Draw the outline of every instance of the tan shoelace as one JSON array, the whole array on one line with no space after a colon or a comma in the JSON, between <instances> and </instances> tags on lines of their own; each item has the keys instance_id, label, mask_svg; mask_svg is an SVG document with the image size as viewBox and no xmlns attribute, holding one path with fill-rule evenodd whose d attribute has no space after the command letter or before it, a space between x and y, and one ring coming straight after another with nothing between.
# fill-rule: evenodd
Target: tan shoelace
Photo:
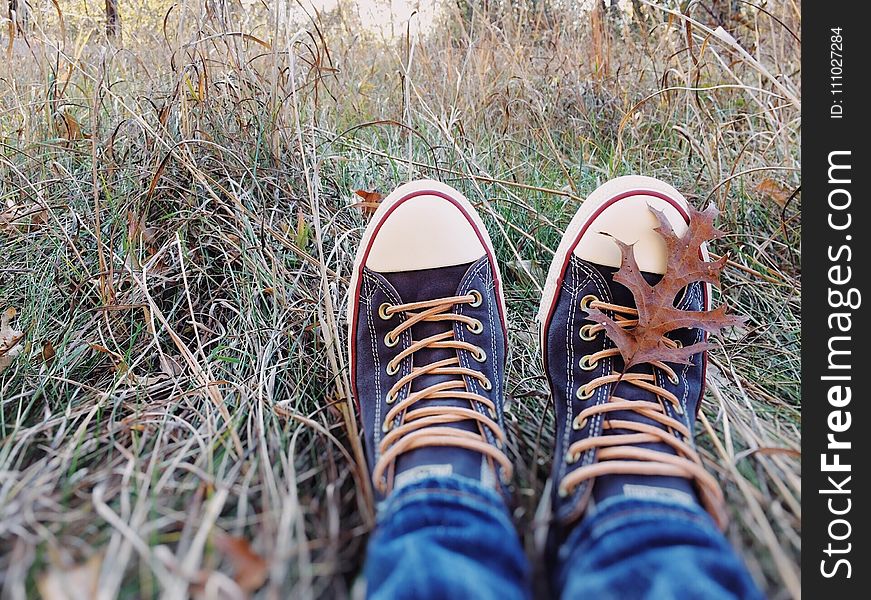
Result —
<instances>
[{"instance_id":1,"label":"tan shoelace","mask_svg":"<svg viewBox=\"0 0 871 600\"><path fill-rule=\"evenodd\" d=\"M379 457L372 475L379 492L386 493L389 487L385 475L400 455L415 449L429 446L454 447L479 452L500 464L503 482L511 478L512 464L502 449L505 441L504 433L495 420L497 416L496 406L489 398L467 390L463 375L476 379L486 391L493 385L483 373L460 365L458 356L416 367L397 381L387 393L386 403L392 406L385 416L382 429L385 434L379 446ZM388 320L398 313L405 313L407 319L385 335L385 344L389 347L396 345L401 334L419 322L450 321L464 323L471 333L478 334L483 331L483 324L478 319L452 312L454 306L461 304L480 306L482 295L474 290L466 295L395 305L385 303L378 309L381 319ZM387 375L396 374L402 361L420 350L437 348L469 351L476 361L483 363L487 358L485 351L477 345L456 339L453 327L449 330L414 342L391 359L386 366ZM450 406L431 406L408 410L420 400L439 399L462 399L481 403L489 409L490 417L470 408ZM456 379L447 380L410 393L397 403L399 392L421 375L455 375ZM478 433L446 426L468 420L478 423ZM496 448L487 441L483 428L489 428L497 442ZM394 420L398 417L398 424L394 426Z\"/></svg>"},{"instance_id":2,"label":"tan shoelace","mask_svg":"<svg viewBox=\"0 0 871 600\"><path fill-rule=\"evenodd\" d=\"M682 416L683 410L680 401L675 395L657 384L655 374L613 372L594 379L578 389L578 399L590 399L598 387L622 381L637 386L656 395L658 402L623 399L612 394L607 403L591 406L580 412L572 422L573 429L580 430L587 426L595 416L603 415L602 429L626 430L632 433L591 436L576 442L568 448L566 460L570 464L577 462L584 452L594 448L598 449L598 462L580 467L566 475L560 483L559 494L565 497L582 482L604 475L650 475L682 477L696 482L702 504L720 525L724 526L727 518L723 505L723 494L717 482L702 466L700 457L690 443L690 430L682 423L666 414L666 402L670 403L676 413ZM636 309L600 301L593 296L587 296L581 302L591 307L613 312L620 326L627 329L638 324L638 313ZM620 356L619 349L610 348L582 357L580 363L581 369L592 370L599 360ZM649 418L664 427L621 419L610 420L607 415L617 411L632 411ZM599 324L586 324L580 330L581 338L590 341L605 328ZM679 381L676 372L664 362L657 361L650 364L663 371L673 384ZM676 455L661 451L637 447L638 444L663 442L676 451ZM676 347L679 343L664 337L666 344ZM676 431L682 439L673 436Z\"/></svg>"}]
</instances>

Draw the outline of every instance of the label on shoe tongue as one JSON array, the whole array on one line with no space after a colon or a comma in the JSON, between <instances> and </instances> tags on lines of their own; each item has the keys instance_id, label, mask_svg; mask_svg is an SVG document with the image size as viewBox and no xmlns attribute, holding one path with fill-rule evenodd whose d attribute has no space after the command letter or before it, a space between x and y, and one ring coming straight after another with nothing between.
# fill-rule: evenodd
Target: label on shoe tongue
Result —
<instances>
[{"instance_id":1,"label":"label on shoe tongue","mask_svg":"<svg viewBox=\"0 0 871 600\"><path fill-rule=\"evenodd\" d=\"M632 484L623 484L623 494L628 497L646 500L652 500L679 504L689 506L695 505L696 503L692 495L680 490L665 487L661 487Z\"/></svg>"},{"instance_id":2,"label":"label on shoe tongue","mask_svg":"<svg viewBox=\"0 0 871 600\"><path fill-rule=\"evenodd\" d=\"M395 479L394 488L395 489L427 477L437 477L450 476L453 472L453 466L450 464L430 464L428 465L420 465L409 469L397 475Z\"/></svg>"}]
</instances>

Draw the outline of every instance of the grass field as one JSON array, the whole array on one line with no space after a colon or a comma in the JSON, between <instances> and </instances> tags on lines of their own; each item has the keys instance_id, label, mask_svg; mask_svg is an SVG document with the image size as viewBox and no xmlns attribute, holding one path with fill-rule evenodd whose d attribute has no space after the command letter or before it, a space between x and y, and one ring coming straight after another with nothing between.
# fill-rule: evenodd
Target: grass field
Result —
<instances>
[{"instance_id":1,"label":"grass field","mask_svg":"<svg viewBox=\"0 0 871 600\"><path fill-rule=\"evenodd\" d=\"M99 597L343 597L350 594L373 520L360 442L348 393L344 313L351 260L370 210L354 190L384 192L414 177L438 178L464 191L485 217L503 269L510 320L507 425L517 490L516 519L531 555L534 511L550 469L554 426L533 316L559 234L586 195L610 177L638 172L671 182L697 206L717 203L727 235L711 251L730 256L721 297L750 320L712 351L697 439L707 466L723 484L733 519L727 534L771 598L798 597L801 520L800 423L800 6L793 2L627 2L622 10L590 10L570 2L447 3L427 32L411 36L400 22L389 39L362 25L350 3L319 14L280 4L121 2L122 39L106 41L100 3L59 0L32 12L26 30L0 27L0 308L8 317L0 336L0 581L3 597L58 596L58 586L99 589Z\"/></svg>"}]
</instances>

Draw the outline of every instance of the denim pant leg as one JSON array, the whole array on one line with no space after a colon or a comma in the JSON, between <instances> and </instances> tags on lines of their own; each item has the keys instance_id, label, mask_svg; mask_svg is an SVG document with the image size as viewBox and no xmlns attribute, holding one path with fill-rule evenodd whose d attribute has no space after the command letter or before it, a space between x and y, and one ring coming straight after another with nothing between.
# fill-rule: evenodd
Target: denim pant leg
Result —
<instances>
[{"instance_id":1,"label":"denim pant leg","mask_svg":"<svg viewBox=\"0 0 871 600\"><path fill-rule=\"evenodd\" d=\"M562 599L612 599L628 600L640 598L661 600L678 599L762 599L761 594L742 562L710 518L701 508L625 497L613 497L602 503L577 526L560 548L555 585Z\"/></svg>"},{"instance_id":2,"label":"denim pant leg","mask_svg":"<svg viewBox=\"0 0 871 600\"><path fill-rule=\"evenodd\" d=\"M427 477L396 490L379 507L378 525L369 542L364 572L367 584L367 597L375 599L478 598L482 599L509 600L529 597L529 566L502 498L493 490L473 480L459 477Z\"/></svg>"}]
</instances>

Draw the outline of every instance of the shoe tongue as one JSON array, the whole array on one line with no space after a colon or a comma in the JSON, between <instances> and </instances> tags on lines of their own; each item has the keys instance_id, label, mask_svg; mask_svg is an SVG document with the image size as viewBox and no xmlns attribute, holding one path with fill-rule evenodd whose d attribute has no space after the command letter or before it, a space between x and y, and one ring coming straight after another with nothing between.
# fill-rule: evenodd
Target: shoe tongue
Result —
<instances>
[{"instance_id":1,"label":"shoe tongue","mask_svg":"<svg viewBox=\"0 0 871 600\"><path fill-rule=\"evenodd\" d=\"M482 454L468 450L448 447L424 447L403 454L397 459L395 469L395 487L411 479L426 475L461 475L477 479L482 478ZM473 263L408 272L382 274L398 293L404 303L426 301L455 296L462 280ZM411 327L412 341L418 341L453 329L454 322L450 320L436 321L421 321ZM422 367L444 359L455 358L457 354L456 350L440 348L424 348L415 352L412 359L415 367ZM460 375L437 375L427 374L415 378L411 385L411 391L418 391L441 382L460 379ZM469 400L457 398L420 399L409 411L429 406L453 406L471 408ZM448 425L469 431L478 431L477 425L472 420Z\"/></svg>"},{"instance_id":2,"label":"shoe tongue","mask_svg":"<svg viewBox=\"0 0 871 600\"><path fill-rule=\"evenodd\" d=\"M674 501L697 501L693 485L690 480L677 477L624 475L610 475L597 478L593 490L594 501L599 502L613 495L625 495ZM613 304L634 308L636 304L631 291L623 285L612 280L617 269L600 267L611 292ZM621 381L611 393L621 399L654 402L658 401L656 395L633 384ZM663 426L657 422L634 411L627 411L608 412L608 419L614 421L618 420L645 423L664 430ZM676 454L672 448L664 443L637 444L637 447ZM655 372L650 364L640 364L631 368L628 372L649 374ZM643 272L642 275L649 285L655 285L663 275ZM612 359L612 370L617 373L623 372L623 358L618 356ZM634 433L625 429L603 429L603 435L612 435Z\"/></svg>"}]
</instances>

